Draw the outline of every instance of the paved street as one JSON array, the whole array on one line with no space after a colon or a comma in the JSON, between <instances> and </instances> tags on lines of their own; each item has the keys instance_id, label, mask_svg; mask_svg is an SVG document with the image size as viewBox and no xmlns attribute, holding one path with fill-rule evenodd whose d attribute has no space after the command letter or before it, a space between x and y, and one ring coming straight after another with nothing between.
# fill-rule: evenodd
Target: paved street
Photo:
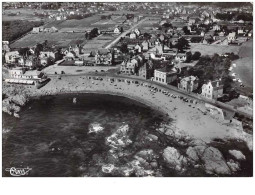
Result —
<instances>
[{"instance_id":1,"label":"paved street","mask_svg":"<svg viewBox=\"0 0 255 195\"><path fill-rule=\"evenodd\" d=\"M120 39L120 38L125 36L129 33L139 25L148 19L146 18L143 19L136 24L134 25L128 30L119 35L119 36L108 45L104 48L108 49L110 48L117 43Z\"/></svg>"}]
</instances>

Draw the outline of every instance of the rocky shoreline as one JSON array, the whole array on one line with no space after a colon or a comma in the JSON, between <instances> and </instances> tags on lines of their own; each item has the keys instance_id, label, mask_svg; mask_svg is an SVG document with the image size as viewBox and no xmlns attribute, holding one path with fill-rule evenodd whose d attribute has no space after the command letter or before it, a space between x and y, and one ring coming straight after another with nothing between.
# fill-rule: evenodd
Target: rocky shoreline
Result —
<instances>
[{"instance_id":1,"label":"rocky shoreline","mask_svg":"<svg viewBox=\"0 0 255 195\"><path fill-rule=\"evenodd\" d=\"M226 156L216 147L201 140L191 138L184 134L174 134L174 132L170 132L168 124L164 124L155 131L145 132L138 136L139 143L137 143L129 137L129 125L124 125L120 127L108 137L105 138L106 144L110 146L108 153L104 155L104 157L93 156L97 167L101 167L100 172L89 171L83 176L111 176L132 176L141 177L152 176L156 177L169 176L169 174L164 172L166 168L177 174L174 176L193 176L190 171L202 173L203 176L238 176L238 175L242 169L241 163L246 161L246 157L241 151L235 150L228 150L230 155ZM141 148L135 153L130 152L130 146L135 147L131 145L134 143L136 147ZM125 161L124 165L118 163L124 161ZM194 175L199 177L199 174ZM100 134L101 132L94 132ZM163 131L164 128L167 131Z\"/></svg>"}]
</instances>

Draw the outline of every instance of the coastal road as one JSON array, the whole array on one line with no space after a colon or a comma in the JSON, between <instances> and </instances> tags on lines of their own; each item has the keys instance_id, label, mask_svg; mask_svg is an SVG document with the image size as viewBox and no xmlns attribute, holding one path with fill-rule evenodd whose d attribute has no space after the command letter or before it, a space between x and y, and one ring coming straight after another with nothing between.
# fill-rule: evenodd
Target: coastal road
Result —
<instances>
[{"instance_id":1,"label":"coastal road","mask_svg":"<svg viewBox=\"0 0 255 195\"><path fill-rule=\"evenodd\" d=\"M128 33L129 33L139 25L143 23L143 22L147 20L147 18L145 18L143 19L136 24L132 26L129 30L127 30L121 34L114 40L105 47L107 49L111 48L111 47L117 43L121 38L122 37L126 36Z\"/></svg>"},{"instance_id":2,"label":"coastal road","mask_svg":"<svg viewBox=\"0 0 255 195\"><path fill-rule=\"evenodd\" d=\"M180 90L176 87L174 86L161 84L150 80L146 80L138 77L133 76L133 77L128 76L124 75L120 75L103 73L82 73L84 74L72 75L60 75L62 76L82 76L101 77L109 78L122 79L126 79L149 83L154 86L162 89L165 90L169 91L169 90L174 92L180 95L194 99L198 100L198 101L210 104L226 110L228 111L232 111L243 115L247 117L252 119L253 117L253 115L249 113L244 112L236 109L229 105L221 102L216 101L203 98L200 96L196 94L192 93L187 93L184 91ZM59 76L59 75L48 75L48 77L54 77Z\"/></svg>"}]
</instances>

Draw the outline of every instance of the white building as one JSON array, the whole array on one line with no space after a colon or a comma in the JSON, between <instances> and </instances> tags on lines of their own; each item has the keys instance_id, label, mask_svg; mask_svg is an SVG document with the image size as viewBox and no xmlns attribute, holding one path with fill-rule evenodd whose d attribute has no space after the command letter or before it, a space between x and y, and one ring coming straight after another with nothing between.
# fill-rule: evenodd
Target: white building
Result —
<instances>
[{"instance_id":1,"label":"white building","mask_svg":"<svg viewBox=\"0 0 255 195\"><path fill-rule=\"evenodd\" d=\"M175 57L175 60L179 62L185 62L186 60L186 53L177 53Z\"/></svg>"},{"instance_id":2,"label":"white building","mask_svg":"<svg viewBox=\"0 0 255 195\"><path fill-rule=\"evenodd\" d=\"M136 39L137 38L137 34L135 32L131 32L130 35L130 39Z\"/></svg>"},{"instance_id":3,"label":"white building","mask_svg":"<svg viewBox=\"0 0 255 195\"><path fill-rule=\"evenodd\" d=\"M5 59L6 63L17 63L19 58L20 58L19 52L17 51L10 51L9 53L8 51L5 55Z\"/></svg>"},{"instance_id":4,"label":"white building","mask_svg":"<svg viewBox=\"0 0 255 195\"><path fill-rule=\"evenodd\" d=\"M121 33L121 28L119 26L114 29L114 33L117 34Z\"/></svg>"},{"instance_id":5,"label":"white building","mask_svg":"<svg viewBox=\"0 0 255 195\"><path fill-rule=\"evenodd\" d=\"M202 93L201 95L206 98L211 99L216 99L222 96L223 94L223 84L218 80L214 81L210 81L202 86Z\"/></svg>"},{"instance_id":6,"label":"white building","mask_svg":"<svg viewBox=\"0 0 255 195\"><path fill-rule=\"evenodd\" d=\"M217 29L217 31L221 30L220 26L217 24L213 26L213 30L216 31Z\"/></svg>"},{"instance_id":7,"label":"white building","mask_svg":"<svg viewBox=\"0 0 255 195\"><path fill-rule=\"evenodd\" d=\"M17 68L10 69L9 72L9 76L12 78L22 78L22 76L25 72L25 69L21 67L17 67Z\"/></svg>"},{"instance_id":8,"label":"white building","mask_svg":"<svg viewBox=\"0 0 255 195\"><path fill-rule=\"evenodd\" d=\"M136 28L134 31L137 35L138 36L140 36L141 33L139 29Z\"/></svg>"},{"instance_id":9,"label":"white building","mask_svg":"<svg viewBox=\"0 0 255 195\"><path fill-rule=\"evenodd\" d=\"M229 33L228 37L228 41L231 42L236 40L236 32L231 32L233 33Z\"/></svg>"},{"instance_id":10,"label":"white building","mask_svg":"<svg viewBox=\"0 0 255 195\"><path fill-rule=\"evenodd\" d=\"M164 84L169 84L175 80L177 79L177 72L175 68L172 67L174 66L166 66L163 68L154 70L154 81Z\"/></svg>"}]
</instances>

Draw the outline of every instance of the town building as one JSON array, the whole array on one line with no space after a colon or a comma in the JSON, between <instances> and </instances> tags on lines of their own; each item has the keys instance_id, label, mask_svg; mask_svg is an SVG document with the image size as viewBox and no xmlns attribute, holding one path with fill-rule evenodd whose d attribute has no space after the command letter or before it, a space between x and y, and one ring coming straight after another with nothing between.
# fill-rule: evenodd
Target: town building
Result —
<instances>
[{"instance_id":1,"label":"town building","mask_svg":"<svg viewBox=\"0 0 255 195\"><path fill-rule=\"evenodd\" d=\"M121 33L121 29L118 25L114 30L114 33L117 34Z\"/></svg>"},{"instance_id":2,"label":"town building","mask_svg":"<svg viewBox=\"0 0 255 195\"><path fill-rule=\"evenodd\" d=\"M9 42L10 41L2 41L2 51L9 52L10 51Z\"/></svg>"},{"instance_id":3,"label":"town building","mask_svg":"<svg viewBox=\"0 0 255 195\"><path fill-rule=\"evenodd\" d=\"M135 74L136 70L137 67L138 69L138 61L135 59L131 59L123 61L120 68L120 72L124 74Z\"/></svg>"},{"instance_id":4,"label":"town building","mask_svg":"<svg viewBox=\"0 0 255 195\"><path fill-rule=\"evenodd\" d=\"M20 66L24 66L29 68L32 69L38 65L38 61L36 57L31 55L28 56L24 58L25 57L22 57L18 59L18 63Z\"/></svg>"},{"instance_id":5,"label":"town building","mask_svg":"<svg viewBox=\"0 0 255 195\"><path fill-rule=\"evenodd\" d=\"M217 24L213 26L213 30L216 31L217 31L221 30L220 26Z\"/></svg>"},{"instance_id":6,"label":"town building","mask_svg":"<svg viewBox=\"0 0 255 195\"><path fill-rule=\"evenodd\" d=\"M235 41L236 39L236 32L231 32L233 33L229 33L228 37L227 37L229 42Z\"/></svg>"},{"instance_id":7,"label":"town building","mask_svg":"<svg viewBox=\"0 0 255 195\"><path fill-rule=\"evenodd\" d=\"M18 68L10 69L9 72L9 78L5 79L5 82L11 83L22 84L36 85L38 87L42 85L47 79L43 72L35 70L25 71L25 69L21 67L16 67Z\"/></svg>"},{"instance_id":8,"label":"town building","mask_svg":"<svg viewBox=\"0 0 255 195\"><path fill-rule=\"evenodd\" d=\"M22 78L22 76L25 72L25 68L19 67L17 67L9 70L9 74L10 78Z\"/></svg>"},{"instance_id":9,"label":"town building","mask_svg":"<svg viewBox=\"0 0 255 195\"><path fill-rule=\"evenodd\" d=\"M11 52L7 52L5 55L5 62L8 63L17 63L19 58L20 58L19 52L17 51L9 51Z\"/></svg>"},{"instance_id":10,"label":"town building","mask_svg":"<svg viewBox=\"0 0 255 195\"><path fill-rule=\"evenodd\" d=\"M215 80L217 81L210 81L204 84L203 83L202 89L202 93L201 95L206 98L211 99L216 99L222 96L223 94L223 85L220 80Z\"/></svg>"},{"instance_id":11,"label":"town building","mask_svg":"<svg viewBox=\"0 0 255 195\"><path fill-rule=\"evenodd\" d=\"M95 54L95 61L96 65L112 65L112 52L111 54L110 50L106 49L100 49L96 51Z\"/></svg>"},{"instance_id":12,"label":"town building","mask_svg":"<svg viewBox=\"0 0 255 195\"><path fill-rule=\"evenodd\" d=\"M138 72L139 77L146 79L150 79L153 75L153 65L151 61L147 61L149 62L144 63L144 65L139 68L139 74Z\"/></svg>"},{"instance_id":13,"label":"town building","mask_svg":"<svg viewBox=\"0 0 255 195\"><path fill-rule=\"evenodd\" d=\"M76 57L76 56L75 52L71 51L69 51L64 57L65 60L68 61L74 61Z\"/></svg>"},{"instance_id":14,"label":"town building","mask_svg":"<svg viewBox=\"0 0 255 195\"><path fill-rule=\"evenodd\" d=\"M165 84L169 84L176 80L177 78L177 72L175 68L174 69L173 65L168 65L163 68L157 69L154 70L154 81L160 83Z\"/></svg>"},{"instance_id":15,"label":"town building","mask_svg":"<svg viewBox=\"0 0 255 195\"><path fill-rule=\"evenodd\" d=\"M175 60L178 62L185 62L186 60L186 53L177 53L175 57Z\"/></svg>"},{"instance_id":16,"label":"town building","mask_svg":"<svg viewBox=\"0 0 255 195\"><path fill-rule=\"evenodd\" d=\"M41 32L41 28L39 27L35 27L32 29L32 33L40 33Z\"/></svg>"},{"instance_id":17,"label":"town building","mask_svg":"<svg viewBox=\"0 0 255 195\"><path fill-rule=\"evenodd\" d=\"M129 36L131 40L132 39L136 39L137 38L137 34L133 31L134 32L131 32Z\"/></svg>"},{"instance_id":18,"label":"town building","mask_svg":"<svg viewBox=\"0 0 255 195\"><path fill-rule=\"evenodd\" d=\"M182 78L178 84L178 88L188 92L189 93L197 89L198 87L198 78L194 76L190 76L188 77Z\"/></svg>"}]
</instances>

